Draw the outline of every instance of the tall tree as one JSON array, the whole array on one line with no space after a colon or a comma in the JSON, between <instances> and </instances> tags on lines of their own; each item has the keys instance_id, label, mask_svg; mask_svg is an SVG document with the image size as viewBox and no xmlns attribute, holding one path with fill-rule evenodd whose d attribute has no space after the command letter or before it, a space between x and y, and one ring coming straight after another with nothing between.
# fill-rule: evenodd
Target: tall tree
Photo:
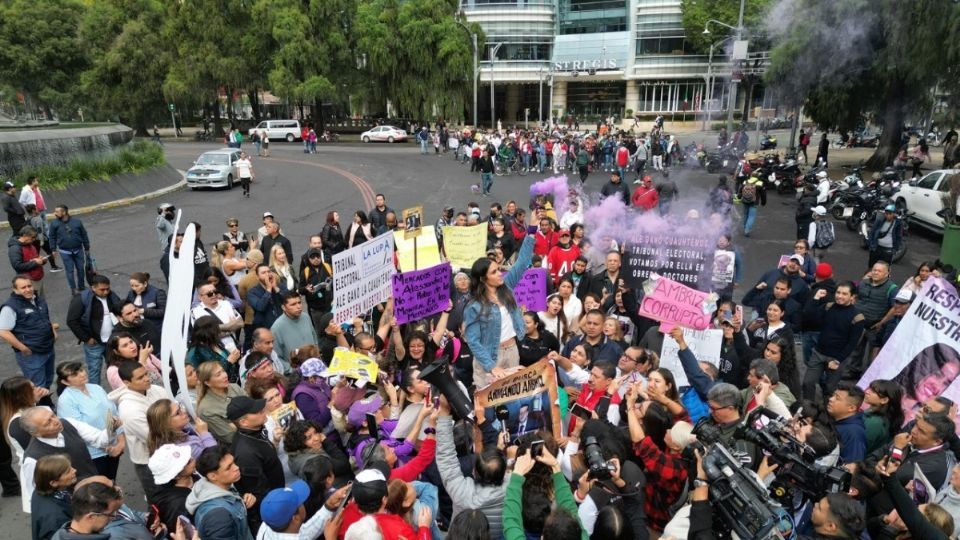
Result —
<instances>
[{"instance_id":1,"label":"tall tree","mask_svg":"<svg viewBox=\"0 0 960 540\"><path fill-rule=\"evenodd\" d=\"M685 38L698 52L705 53L709 48L711 44L718 41L717 34L725 35L730 30L719 25L711 25L711 34L702 33L707 25L708 20L713 19L735 27L738 21L739 13L739 2L735 0L682 0L683 25L685 30ZM765 24L764 17L774 0L747 0L744 5L744 25L746 29L745 36L755 35L758 39L762 39L762 30Z\"/></svg>"},{"instance_id":2,"label":"tall tree","mask_svg":"<svg viewBox=\"0 0 960 540\"><path fill-rule=\"evenodd\" d=\"M956 61L960 5L940 0L835 0L828 2L813 0L782 0L768 19L777 23L769 27L777 45L772 52L772 65L766 80L785 91L804 98L805 112L821 126L836 126L845 129L856 127L865 117L877 118L884 125L879 146L866 165L872 169L880 169L890 164L900 148L900 138L906 119L911 115L918 118L928 111L933 89L939 83L949 83L951 60Z\"/></svg>"},{"instance_id":3,"label":"tall tree","mask_svg":"<svg viewBox=\"0 0 960 540\"><path fill-rule=\"evenodd\" d=\"M458 0L360 0L355 28L358 35L358 48L362 55L362 65L370 85L370 95L382 103L388 98L399 113L424 119L437 114L446 117L461 117L464 113L465 97L472 80L472 52L470 39L454 19L459 6ZM473 24L471 29L482 38L483 34L478 25Z\"/></svg>"},{"instance_id":4,"label":"tall tree","mask_svg":"<svg viewBox=\"0 0 960 540\"><path fill-rule=\"evenodd\" d=\"M86 51L78 36L78 28L85 9L83 4L76 0L6 0L0 4L0 81L17 89L45 109L49 116L55 108L58 116L68 118L75 115L78 95L77 91L80 74L87 64Z\"/></svg>"},{"instance_id":5,"label":"tall tree","mask_svg":"<svg viewBox=\"0 0 960 540\"><path fill-rule=\"evenodd\" d=\"M171 52L159 30L163 26L164 8L161 0L101 0L95 9L88 10L81 26L81 35L90 55L90 67L81 75L82 89L88 102L134 128L140 136L146 136L149 125L159 120L168 118L162 87L170 64Z\"/></svg>"}]
</instances>

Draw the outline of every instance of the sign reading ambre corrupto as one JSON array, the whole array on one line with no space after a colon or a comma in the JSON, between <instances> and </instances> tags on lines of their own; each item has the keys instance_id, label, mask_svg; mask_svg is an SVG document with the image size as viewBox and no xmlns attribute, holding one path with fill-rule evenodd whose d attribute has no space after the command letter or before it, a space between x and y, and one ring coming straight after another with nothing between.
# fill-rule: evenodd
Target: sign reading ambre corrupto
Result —
<instances>
[{"instance_id":1,"label":"sign reading ambre corrupto","mask_svg":"<svg viewBox=\"0 0 960 540\"><path fill-rule=\"evenodd\" d=\"M625 247L622 276L627 287L636 289L641 287L643 282L654 273L694 288L709 286L711 278L715 248L715 240L708 234L698 235L661 233L638 233L628 238Z\"/></svg>"}]
</instances>

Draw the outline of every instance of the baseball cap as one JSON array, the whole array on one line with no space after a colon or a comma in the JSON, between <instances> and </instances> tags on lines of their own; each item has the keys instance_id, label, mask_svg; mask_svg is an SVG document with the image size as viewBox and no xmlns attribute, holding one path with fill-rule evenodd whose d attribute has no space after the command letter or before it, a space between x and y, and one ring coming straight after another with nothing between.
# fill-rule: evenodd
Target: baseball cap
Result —
<instances>
[{"instance_id":1,"label":"baseball cap","mask_svg":"<svg viewBox=\"0 0 960 540\"><path fill-rule=\"evenodd\" d=\"M832 267L829 263L819 263L816 268L815 277L821 279L826 279L833 275Z\"/></svg>"},{"instance_id":2,"label":"baseball cap","mask_svg":"<svg viewBox=\"0 0 960 540\"><path fill-rule=\"evenodd\" d=\"M169 483L182 471L192 457L190 445L163 444L149 457L148 466L153 475L154 483L158 486Z\"/></svg>"},{"instance_id":3,"label":"baseball cap","mask_svg":"<svg viewBox=\"0 0 960 540\"><path fill-rule=\"evenodd\" d=\"M275 489L269 491L260 504L260 512L262 521L275 530L283 528L290 523L300 507L310 496L310 487L302 480L296 480L287 487Z\"/></svg>"},{"instance_id":4,"label":"baseball cap","mask_svg":"<svg viewBox=\"0 0 960 540\"><path fill-rule=\"evenodd\" d=\"M896 205L894 204L889 204L884 208L884 212L896 212Z\"/></svg>"},{"instance_id":5,"label":"baseball cap","mask_svg":"<svg viewBox=\"0 0 960 540\"><path fill-rule=\"evenodd\" d=\"M271 218L276 217L269 211L267 211L263 213L262 217L264 218L271 217Z\"/></svg>"},{"instance_id":6,"label":"baseball cap","mask_svg":"<svg viewBox=\"0 0 960 540\"><path fill-rule=\"evenodd\" d=\"M821 205L820 205L813 208L812 212L817 215L822 216L827 214L827 211L825 207Z\"/></svg>"},{"instance_id":7,"label":"baseball cap","mask_svg":"<svg viewBox=\"0 0 960 540\"><path fill-rule=\"evenodd\" d=\"M915 297L915 293L911 291L901 288L898 292L894 299L895 303L905 304L909 304L913 301Z\"/></svg>"},{"instance_id":8,"label":"baseball cap","mask_svg":"<svg viewBox=\"0 0 960 540\"><path fill-rule=\"evenodd\" d=\"M559 232L558 236L570 236L570 231L567 229L561 229Z\"/></svg>"},{"instance_id":9,"label":"baseball cap","mask_svg":"<svg viewBox=\"0 0 960 540\"><path fill-rule=\"evenodd\" d=\"M307 252L308 258L316 255L317 256L321 256L322 258L322 250L317 248L312 248Z\"/></svg>"},{"instance_id":10,"label":"baseball cap","mask_svg":"<svg viewBox=\"0 0 960 540\"><path fill-rule=\"evenodd\" d=\"M266 403L266 399L255 399L244 395L233 397L227 406L226 415L229 420L234 421L239 419L248 414L260 412L264 410Z\"/></svg>"},{"instance_id":11,"label":"baseball cap","mask_svg":"<svg viewBox=\"0 0 960 540\"><path fill-rule=\"evenodd\" d=\"M5 181L3 184L3 190L7 190L15 187L15 186L12 182L8 181Z\"/></svg>"},{"instance_id":12,"label":"baseball cap","mask_svg":"<svg viewBox=\"0 0 960 540\"><path fill-rule=\"evenodd\" d=\"M347 423L355 427L361 426L366 419L366 414L374 414L379 410L382 405L382 398L376 394L368 398L359 400L351 404L347 417Z\"/></svg>"},{"instance_id":13,"label":"baseball cap","mask_svg":"<svg viewBox=\"0 0 960 540\"><path fill-rule=\"evenodd\" d=\"M326 366L323 361L318 358L309 358L300 365L300 374L305 378L315 376L323 377L328 375Z\"/></svg>"},{"instance_id":14,"label":"baseball cap","mask_svg":"<svg viewBox=\"0 0 960 540\"><path fill-rule=\"evenodd\" d=\"M817 173L816 177L819 178L826 178L828 175L826 171L821 171Z\"/></svg>"},{"instance_id":15,"label":"baseball cap","mask_svg":"<svg viewBox=\"0 0 960 540\"><path fill-rule=\"evenodd\" d=\"M795 254L790 257L790 260L794 260L798 262L798 263L802 265L804 263L804 259L803 255Z\"/></svg>"},{"instance_id":16,"label":"baseball cap","mask_svg":"<svg viewBox=\"0 0 960 540\"><path fill-rule=\"evenodd\" d=\"M359 505L368 507L381 502L383 498L387 496L387 482L386 478L381 471L370 468L361 471L355 477L351 492L353 498Z\"/></svg>"}]
</instances>

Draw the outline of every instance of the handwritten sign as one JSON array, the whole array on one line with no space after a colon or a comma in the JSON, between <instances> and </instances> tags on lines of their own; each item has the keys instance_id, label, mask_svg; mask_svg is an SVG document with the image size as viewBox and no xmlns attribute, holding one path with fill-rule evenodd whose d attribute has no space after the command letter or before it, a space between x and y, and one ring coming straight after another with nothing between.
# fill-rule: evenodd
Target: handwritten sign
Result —
<instances>
[{"instance_id":1,"label":"handwritten sign","mask_svg":"<svg viewBox=\"0 0 960 540\"><path fill-rule=\"evenodd\" d=\"M423 216L423 206L417 206L402 210L402 216L404 224L404 235L405 239L411 239L420 236L422 232Z\"/></svg>"},{"instance_id":2,"label":"handwritten sign","mask_svg":"<svg viewBox=\"0 0 960 540\"><path fill-rule=\"evenodd\" d=\"M623 261L624 272L620 274L628 288L640 288L645 280L656 274L695 288L709 286L714 256L715 246L710 235L685 235L665 233L644 233L636 233L626 239Z\"/></svg>"},{"instance_id":3,"label":"handwritten sign","mask_svg":"<svg viewBox=\"0 0 960 540\"><path fill-rule=\"evenodd\" d=\"M365 313L378 304L387 300L391 292L391 277L396 271L393 264L394 236L386 233L355 247L334 255L332 259L334 294L334 319L337 324L341 324Z\"/></svg>"},{"instance_id":4,"label":"handwritten sign","mask_svg":"<svg viewBox=\"0 0 960 540\"><path fill-rule=\"evenodd\" d=\"M400 271L406 271L435 266L441 262L434 226L430 225L422 228L422 234L418 237L416 242L404 238L404 231L393 231L394 239ZM416 266L414 256L414 250L416 250Z\"/></svg>"},{"instance_id":5,"label":"handwritten sign","mask_svg":"<svg viewBox=\"0 0 960 540\"><path fill-rule=\"evenodd\" d=\"M715 309L716 294L703 292L689 287L683 284L665 277L654 275L643 286L645 293L640 305L639 315L665 323L661 330L677 326L702 330L708 328L712 313Z\"/></svg>"},{"instance_id":6,"label":"handwritten sign","mask_svg":"<svg viewBox=\"0 0 960 540\"><path fill-rule=\"evenodd\" d=\"M371 381L376 381L379 370L378 364L366 354L356 353L344 348L339 347L335 349L333 358L328 369L328 373L340 375L350 378Z\"/></svg>"},{"instance_id":7,"label":"handwritten sign","mask_svg":"<svg viewBox=\"0 0 960 540\"><path fill-rule=\"evenodd\" d=\"M547 291L547 273L546 269L540 268L531 268L525 271L521 279L513 290L514 297L518 305L524 306L525 310L536 311L545 311L547 307L546 299Z\"/></svg>"},{"instance_id":8,"label":"handwritten sign","mask_svg":"<svg viewBox=\"0 0 960 540\"><path fill-rule=\"evenodd\" d=\"M690 350L694 354L698 361L703 361L719 367L723 333L722 329L693 330L683 328L684 338ZM689 382L680 362L679 357L679 348L677 343L672 337L666 336L663 341L660 358L660 367L668 369L673 373L678 387L688 386Z\"/></svg>"},{"instance_id":9,"label":"handwritten sign","mask_svg":"<svg viewBox=\"0 0 960 540\"><path fill-rule=\"evenodd\" d=\"M392 278L392 286L394 301L394 314L398 324L419 320L444 310L448 307L450 295L451 268L449 263L443 263L430 268L394 274Z\"/></svg>"},{"instance_id":10,"label":"handwritten sign","mask_svg":"<svg viewBox=\"0 0 960 540\"><path fill-rule=\"evenodd\" d=\"M478 258L485 257L488 226L484 223L472 226L447 226L443 227L444 248L448 261L456 268L462 268L469 269Z\"/></svg>"}]
</instances>

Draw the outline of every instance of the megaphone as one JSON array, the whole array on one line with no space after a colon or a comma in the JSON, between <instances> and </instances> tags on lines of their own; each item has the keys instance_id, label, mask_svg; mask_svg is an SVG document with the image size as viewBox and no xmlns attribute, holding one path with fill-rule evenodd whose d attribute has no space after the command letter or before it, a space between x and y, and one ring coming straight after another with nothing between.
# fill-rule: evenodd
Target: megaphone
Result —
<instances>
[{"instance_id":1,"label":"megaphone","mask_svg":"<svg viewBox=\"0 0 960 540\"><path fill-rule=\"evenodd\" d=\"M420 371L419 379L425 381L438 388L449 404L454 417L472 422L475 420L472 402L468 396L460 389L450 372L450 364L446 355L434 361Z\"/></svg>"}]
</instances>

